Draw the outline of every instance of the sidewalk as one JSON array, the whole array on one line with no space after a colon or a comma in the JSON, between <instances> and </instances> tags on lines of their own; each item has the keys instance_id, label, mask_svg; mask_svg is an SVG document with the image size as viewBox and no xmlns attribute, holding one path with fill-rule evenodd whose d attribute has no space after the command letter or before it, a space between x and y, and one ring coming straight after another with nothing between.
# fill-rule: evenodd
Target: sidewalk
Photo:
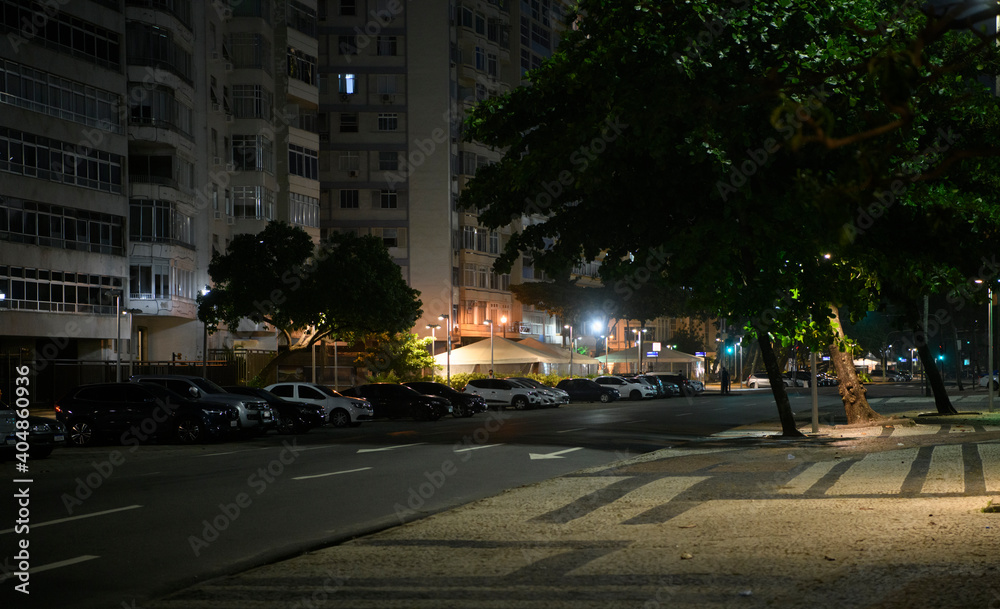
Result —
<instances>
[{"instance_id":1,"label":"sidewalk","mask_svg":"<svg viewBox=\"0 0 1000 609\"><path fill-rule=\"evenodd\" d=\"M368 608L559 608L746 607L985 608L1000 606L1000 513L982 512L992 501L1000 503L1000 413L947 418L915 416L932 404L912 399L912 417L873 427L824 426L818 435L792 441L772 436L760 425L727 432L681 448L671 448L517 489L372 535L232 576L219 578L142 606L157 609L222 609L335 607ZM955 404L963 411L977 402L964 397Z\"/></svg>"}]
</instances>

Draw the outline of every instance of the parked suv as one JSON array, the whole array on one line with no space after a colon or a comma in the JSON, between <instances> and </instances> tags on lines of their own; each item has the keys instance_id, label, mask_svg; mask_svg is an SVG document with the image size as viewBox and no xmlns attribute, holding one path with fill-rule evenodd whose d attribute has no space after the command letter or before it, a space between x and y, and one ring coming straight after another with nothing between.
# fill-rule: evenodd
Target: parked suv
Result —
<instances>
[{"instance_id":1,"label":"parked suv","mask_svg":"<svg viewBox=\"0 0 1000 609\"><path fill-rule=\"evenodd\" d=\"M595 382L601 385L617 389L623 398L627 396L628 400L638 400L656 397L656 389L651 385L638 380L628 379L618 376L601 376L594 379Z\"/></svg>"},{"instance_id":2,"label":"parked suv","mask_svg":"<svg viewBox=\"0 0 1000 609\"><path fill-rule=\"evenodd\" d=\"M62 397L55 403L56 419L68 427L67 440L69 444L79 446L89 445L102 438L129 445L145 442L148 438L173 439L183 443L199 442L224 437L239 424L237 407L230 404L206 400L195 401L158 385L142 383L100 383L79 386Z\"/></svg>"},{"instance_id":3,"label":"parked suv","mask_svg":"<svg viewBox=\"0 0 1000 609\"><path fill-rule=\"evenodd\" d=\"M256 398L231 394L215 383L201 377L187 375L153 374L141 374L130 377L131 382L153 383L195 400L205 400L235 406L239 412L238 429L262 433L272 426L274 422L273 413L265 401Z\"/></svg>"},{"instance_id":4,"label":"parked suv","mask_svg":"<svg viewBox=\"0 0 1000 609\"><path fill-rule=\"evenodd\" d=\"M456 417L470 417L477 413L485 412L488 408L485 400L479 396L460 392L442 383L422 382L408 382L403 384L425 395L432 395L444 398L450 401L453 409L452 414Z\"/></svg>"},{"instance_id":5,"label":"parked suv","mask_svg":"<svg viewBox=\"0 0 1000 609\"><path fill-rule=\"evenodd\" d=\"M335 427L355 426L360 425L361 421L371 420L374 415L372 404L368 401L357 397L344 395L324 385L307 382L282 382L267 386L265 389L278 396L290 400L314 404L322 406L325 412L325 420Z\"/></svg>"},{"instance_id":6,"label":"parked suv","mask_svg":"<svg viewBox=\"0 0 1000 609\"><path fill-rule=\"evenodd\" d=\"M570 400L568 393L555 387L547 386L536 380L528 377L512 377L508 379L519 383L523 385L537 390L552 395L555 400L554 408L562 404L568 404Z\"/></svg>"},{"instance_id":7,"label":"parked suv","mask_svg":"<svg viewBox=\"0 0 1000 609\"><path fill-rule=\"evenodd\" d=\"M547 399L540 394L538 390L519 385L508 380L487 378L470 380L462 392L478 395L484 398L488 405L499 409L509 405L516 409L521 410L531 407L539 407L547 405L551 398Z\"/></svg>"},{"instance_id":8,"label":"parked suv","mask_svg":"<svg viewBox=\"0 0 1000 609\"><path fill-rule=\"evenodd\" d=\"M704 384L700 381L688 379L684 375L676 373L650 372L649 376L655 376L664 380L675 384L680 388L683 395L689 397L701 396L704 391Z\"/></svg>"}]
</instances>

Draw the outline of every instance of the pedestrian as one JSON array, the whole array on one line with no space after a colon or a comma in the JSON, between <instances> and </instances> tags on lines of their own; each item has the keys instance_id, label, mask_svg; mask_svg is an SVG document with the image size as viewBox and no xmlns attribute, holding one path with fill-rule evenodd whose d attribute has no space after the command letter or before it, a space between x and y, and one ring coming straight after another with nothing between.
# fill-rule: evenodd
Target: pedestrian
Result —
<instances>
[{"instance_id":1,"label":"pedestrian","mask_svg":"<svg viewBox=\"0 0 1000 609\"><path fill-rule=\"evenodd\" d=\"M488 373L489 378L494 378L494 373L493 369L490 369Z\"/></svg>"},{"instance_id":2,"label":"pedestrian","mask_svg":"<svg viewBox=\"0 0 1000 609\"><path fill-rule=\"evenodd\" d=\"M724 395L728 395L730 392L730 376L727 369L724 365L721 369L720 377L721 383L721 393Z\"/></svg>"}]
</instances>

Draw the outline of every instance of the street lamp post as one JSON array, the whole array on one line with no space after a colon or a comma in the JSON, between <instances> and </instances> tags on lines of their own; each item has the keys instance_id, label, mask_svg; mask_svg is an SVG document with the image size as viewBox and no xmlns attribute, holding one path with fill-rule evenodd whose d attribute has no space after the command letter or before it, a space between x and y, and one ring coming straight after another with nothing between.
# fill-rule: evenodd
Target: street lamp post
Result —
<instances>
[{"instance_id":1,"label":"street lamp post","mask_svg":"<svg viewBox=\"0 0 1000 609\"><path fill-rule=\"evenodd\" d=\"M116 375L115 382L121 382L121 364L120 341L121 317L121 305L122 289L112 289L104 293L108 296L113 296L115 300L116 334L114 346L116 357L115 371Z\"/></svg>"},{"instance_id":2,"label":"street lamp post","mask_svg":"<svg viewBox=\"0 0 1000 609\"><path fill-rule=\"evenodd\" d=\"M436 356L436 329L441 326L438 324L427 324L426 327L432 330L432 339L431 352L432 356Z\"/></svg>"},{"instance_id":3,"label":"street lamp post","mask_svg":"<svg viewBox=\"0 0 1000 609\"><path fill-rule=\"evenodd\" d=\"M483 322L490 326L490 357L491 355L489 374L489 378L494 378L494 344L493 340L494 330L494 325L492 319L488 319Z\"/></svg>"},{"instance_id":4,"label":"street lamp post","mask_svg":"<svg viewBox=\"0 0 1000 609\"><path fill-rule=\"evenodd\" d=\"M636 335L637 339L637 373L642 374L642 336L646 331L645 327L640 330L638 329L632 329L632 332Z\"/></svg>"},{"instance_id":5,"label":"street lamp post","mask_svg":"<svg viewBox=\"0 0 1000 609\"><path fill-rule=\"evenodd\" d=\"M566 324L568 325L564 325L564 328L569 329L570 335L570 351L569 374L569 378L573 379L573 353L574 349L573 334L573 330L572 325Z\"/></svg>"},{"instance_id":6,"label":"street lamp post","mask_svg":"<svg viewBox=\"0 0 1000 609\"><path fill-rule=\"evenodd\" d=\"M446 366L447 374L447 383L450 387L450 359L452 344L452 340L450 315L446 314L439 315L439 320L442 320L446 322L447 330L447 368Z\"/></svg>"},{"instance_id":7,"label":"street lamp post","mask_svg":"<svg viewBox=\"0 0 1000 609\"><path fill-rule=\"evenodd\" d=\"M202 378L207 378L207 347L208 331L207 322L203 322L203 348L202 371ZM210 292L210 288L206 285L202 290L201 293L203 297L207 296Z\"/></svg>"}]
</instances>

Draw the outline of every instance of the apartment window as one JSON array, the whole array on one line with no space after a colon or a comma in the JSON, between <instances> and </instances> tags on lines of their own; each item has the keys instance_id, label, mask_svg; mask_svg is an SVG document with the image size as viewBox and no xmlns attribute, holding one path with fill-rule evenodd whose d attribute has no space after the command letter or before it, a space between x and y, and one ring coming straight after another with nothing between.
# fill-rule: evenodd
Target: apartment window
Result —
<instances>
[{"instance_id":1,"label":"apartment window","mask_svg":"<svg viewBox=\"0 0 1000 609\"><path fill-rule=\"evenodd\" d=\"M398 80L397 75L378 75L376 81L377 93L385 95L386 94L395 94L397 91L397 84Z\"/></svg>"},{"instance_id":2,"label":"apartment window","mask_svg":"<svg viewBox=\"0 0 1000 609\"><path fill-rule=\"evenodd\" d=\"M274 220L274 193L269 189L259 186L235 186L233 190L233 198L234 216L238 218L262 220Z\"/></svg>"},{"instance_id":3,"label":"apartment window","mask_svg":"<svg viewBox=\"0 0 1000 609\"><path fill-rule=\"evenodd\" d=\"M381 209L396 209L398 206L398 195L396 191L392 190L381 190L379 194L380 206Z\"/></svg>"},{"instance_id":4,"label":"apartment window","mask_svg":"<svg viewBox=\"0 0 1000 609\"><path fill-rule=\"evenodd\" d=\"M32 24L31 42L54 49L59 52L81 58L92 63L120 72L120 34L68 14L59 10L53 10L48 6L37 5L21 0L0 0L0 10L3 14L3 19L0 23L0 32L9 32L20 35L23 24Z\"/></svg>"},{"instance_id":5,"label":"apartment window","mask_svg":"<svg viewBox=\"0 0 1000 609\"><path fill-rule=\"evenodd\" d=\"M359 190L340 190L340 207L343 209L355 209L359 208Z\"/></svg>"},{"instance_id":6,"label":"apartment window","mask_svg":"<svg viewBox=\"0 0 1000 609\"><path fill-rule=\"evenodd\" d=\"M499 254L499 233L495 231L491 231L489 237L489 253L494 255Z\"/></svg>"},{"instance_id":7,"label":"apartment window","mask_svg":"<svg viewBox=\"0 0 1000 609\"><path fill-rule=\"evenodd\" d=\"M472 9L462 5L459 9L459 21L461 26L470 28L473 27L474 21L474 13Z\"/></svg>"},{"instance_id":8,"label":"apartment window","mask_svg":"<svg viewBox=\"0 0 1000 609\"><path fill-rule=\"evenodd\" d=\"M476 287L481 288L488 288L490 284L488 284L490 272L488 266L484 265L476 265Z\"/></svg>"},{"instance_id":9,"label":"apartment window","mask_svg":"<svg viewBox=\"0 0 1000 609\"><path fill-rule=\"evenodd\" d=\"M487 56L487 71L488 75L494 78L498 77L499 70L498 65L498 58L496 54L488 53Z\"/></svg>"},{"instance_id":10,"label":"apartment window","mask_svg":"<svg viewBox=\"0 0 1000 609\"><path fill-rule=\"evenodd\" d=\"M399 167L399 156L397 152L379 152L379 170L384 171L396 171Z\"/></svg>"},{"instance_id":11,"label":"apartment window","mask_svg":"<svg viewBox=\"0 0 1000 609\"><path fill-rule=\"evenodd\" d=\"M359 129L358 113L340 113L340 133L357 133Z\"/></svg>"},{"instance_id":12,"label":"apartment window","mask_svg":"<svg viewBox=\"0 0 1000 609\"><path fill-rule=\"evenodd\" d=\"M360 156L358 152L348 151L339 153L338 164L338 168L342 171L356 171L360 170Z\"/></svg>"},{"instance_id":13,"label":"apartment window","mask_svg":"<svg viewBox=\"0 0 1000 609\"><path fill-rule=\"evenodd\" d=\"M398 114L394 113L379 113L377 126L379 131L398 131Z\"/></svg>"},{"instance_id":14,"label":"apartment window","mask_svg":"<svg viewBox=\"0 0 1000 609\"><path fill-rule=\"evenodd\" d=\"M287 47L287 72L288 76L314 86L318 85L316 77L317 72L316 67L317 62L316 57L307 54L297 50L292 47Z\"/></svg>"},{"instance_id":15,"label":"apartment window","mask_svg":"<svg viewBox=\"0 0 1000 609\"><path fill-rule=\"evenodd\" d=\"M290 221L292 224L306 227L319 227L319 200L313 197L296 193L289 193L289 211Z\"/></svg>"},{"instance_id":16,"label":"apartment window","mask_svg":"<svg viewBox=\"0 0 1000 609\"><path fill-rule=\"evenodd\" d=\"M10 242L88 252L124 255L125 217L45 203L41 203L0 195L4 205L0 205L0 242Z\"/></svg>"},{"instance_id":17,"label":"apartment window","mask_svg":"<svg viewBox=\"0 0 1000 609\"><path fill-rule=\"evenodd\" d=\"M339 7L339 14L343 16L351 16L356 15L356 0L340 0Z\"/></svg>"},{"instance_id":18,"label":"apartment window","mask_svg":"<svg viewBox=\"0 0 1000 609\"><path fill-rule=\"evenodd\" d=\"M343 35L338 37L338 47L340 55L349 56L358 55L357 37L353 35Z\"/></svg>"},{"instance_id":19,"label":"apartment window","mask_svg":"<svg viewBox=\"0 0 1000 609\"><path fill-rule=\"evenodd\" d=\"M377 56L396 56L398 49L397 36L378 36L376 40Z\"/></svg>"},{"instance_id":20,"label":"apartment window","mask_svg":"<svg viewBox=\"0 0 1000 609\"><path fill-rule=\"evenodd\" d=\"M478 229L476 232L476 245L475 250L481 252L487 252L488 248L487 246L488 238L489 234L487 230L483 229Z\"/></svg>"},{"instance_id":21,"label":"apartment window","mask_svg":"<svg viewBox=\"0 0 1000 609\"><path fill-rule=\"evenodd\" d=\"M289 173L309 179L314 180L318 180L318 152L293 144L289 144L288 148L289 160Z\"/></svg>"},{"instance_id":22,"label":"apartment window","mask_svg":"<svg viewBox=\"0 0 1000 609\"><path fill-rule=\"evenodd\" d=\"M261 135L233 135L232 142L233 162L237 170L246 171L265 171L274 173L274 161L273 146L271 140Z\"/></svg>"},{"instance_id":23,"label":"apartment window","mask_svg":"<svg viewBox=\"0 0 1000 609\"><path fill-rule=\"evenodd\" d=\"M90 126L100 127L119 134L125 132L119 110L122 103L122 97L112 92L94 88L86 83L66 79L11 61L0 60L0 102L28 109Z\"/></svg>"},{"instance_id":24,"label":"apartment window","mask_svg":"<svg viewBox=\"0 0 1000 609\"><path fill-rule=\"evenodd\" d=\"M232 52L232 61L235 68L263 69L268 75L272 74L272 51L270 42L261 34L238 32L231 35ZM224 53L226 48L224 44Z\"/></svg>"},{"instance_id":25,"label":"apartment window","mask_svg":"<svg viewBox=\"0 0 1000 609\"><path fill-rule=\"evenodd\" d=\"M475 66L477 70L486 71L486 52L484 48L476 46L475 51Z\"/></svg>"},{"instance_id":26,"label":"apartment window","mask_svg":"<svg viewBox=\"0 0 1000 609\"><path fill-rule=\"evenodd\" d=\"M122 172L123 158L119 155L96 150L85 144L72 144L12 129L0 128L0 171L24 175L118 194L122 192Z\"/></svg>"},{"instance_id":27,"label":"apartment window","mask_svg":"<svg viewBox=\"0 0 1000 609\"><path fill-rule=\"evenodd\" d=\"M178 210L175 202L159 200L139 199L131 199L129 205L130 212L129 229L129 237L132 242L176 243L193 246L194 242L193 225L193 219Z\"/></svg>"},{"instance_id":28,"label":"apartment window","mask_svg":"<svg viewBox=\"0 0 1000 609\"><path fill-rule=\"evenodd\" d=\"M317 17L317 12L313 9L295 0L291 0L288 5L287 12L287 21L289 26L303 33L312 38L316 38L317 29L316 25Z\"/></svg>"},{"instance_id":29,"label":"apartment window","mask_svg":"<svg viewBox=\"0 0 1000 609\"><path fill-rule=\"evenodd\" d=\"M110 289L123 289L124 277L106 276L4 266L0 265L0 289L4 290L6 296L4 308L24 310L88 313L103 315L117 315L113 300L107 296Z\"/></svg>"},{"instance_id":30,"label":"apartment window","mask_svg":"<svg viewBox=\"0 0 1000 609\"><path fill-rule=\"evenodd\" d=\"M254 118L270 120L272 114L273 100L273 94L260 85L234 85L232 92L234 116L238 118Z\"/></svg>"},{"instance_id":31,"label":"apartment window","mask_svg":"<svg viewBox=\"0 0 1000 609\"><path fill-rule=\"evenodd\" d=\"M142 262L130 265L130 280L129 285L130 299L134 300L153 299L169 299L171 295L170 286L170 259L151 259L147 262Z\"/></svg>"},{"instance_id":32,"label":"apartment window","mask_svg":"<svg viewBox=\"0 0 1000 609\"><path fill-rule=\"evenodd\" d=\"M380 228L376 227L371 229L372 235L381 238L386 247L391 248L398 247L402 248L406 247L406 228Z\"/></svg>"},{"instance_id":33,"label":"apartment window","mask_svg":"<svg viewBox=\"0 0 1000 609\"><path fill-rule=\"evenodd\" d=\"M475 241L476 231L475 227L465 226L462 230L462 249L471 250L475 250Z\"/></svg>"},{"instance_id":34,"label":"apartment window","mask_svg":"<svg viewBox=\"0 0 1000 609\"><path fill-rule=\"evenodd\" d=\"M356 75L352 73L337 74L338 88L338 93L347 95L354 94L355 92Z\"/></svg>"},{"instance_id":35,"label":"apartment window","mask_svg":"<svg viewBox=\"0 0 1000 609\"><path fill-rule=\"evenodd\" d=\"M477 13L475 15L475 32L480 35L486 35L486 20L483 14Z\"/></svg>"},{"instance_id":36,"label":"apartment window","mask_svg":"<svg viewBox=\"0 0 1000 609\"><path fill-rule=\"evenodd\" d=\"M130 65L145 66L167 70L172 72L190 85L192 82L192 56L174 41L173 33L165 28L134 21L130 21L126 26L127 60Z\"/></svg>"},{"instance_id":37,"label":"apartment window","mask_svg":"<svg viewBox=\"0 0 1000 609\"><path fill-rule=\"evenodd\" d=\"M476 276L475 271L475 265L470 263L465 263L464 266L463 281L463 285L467 287L475 287L475 280Z\"/></svg>"}]
</instances>

